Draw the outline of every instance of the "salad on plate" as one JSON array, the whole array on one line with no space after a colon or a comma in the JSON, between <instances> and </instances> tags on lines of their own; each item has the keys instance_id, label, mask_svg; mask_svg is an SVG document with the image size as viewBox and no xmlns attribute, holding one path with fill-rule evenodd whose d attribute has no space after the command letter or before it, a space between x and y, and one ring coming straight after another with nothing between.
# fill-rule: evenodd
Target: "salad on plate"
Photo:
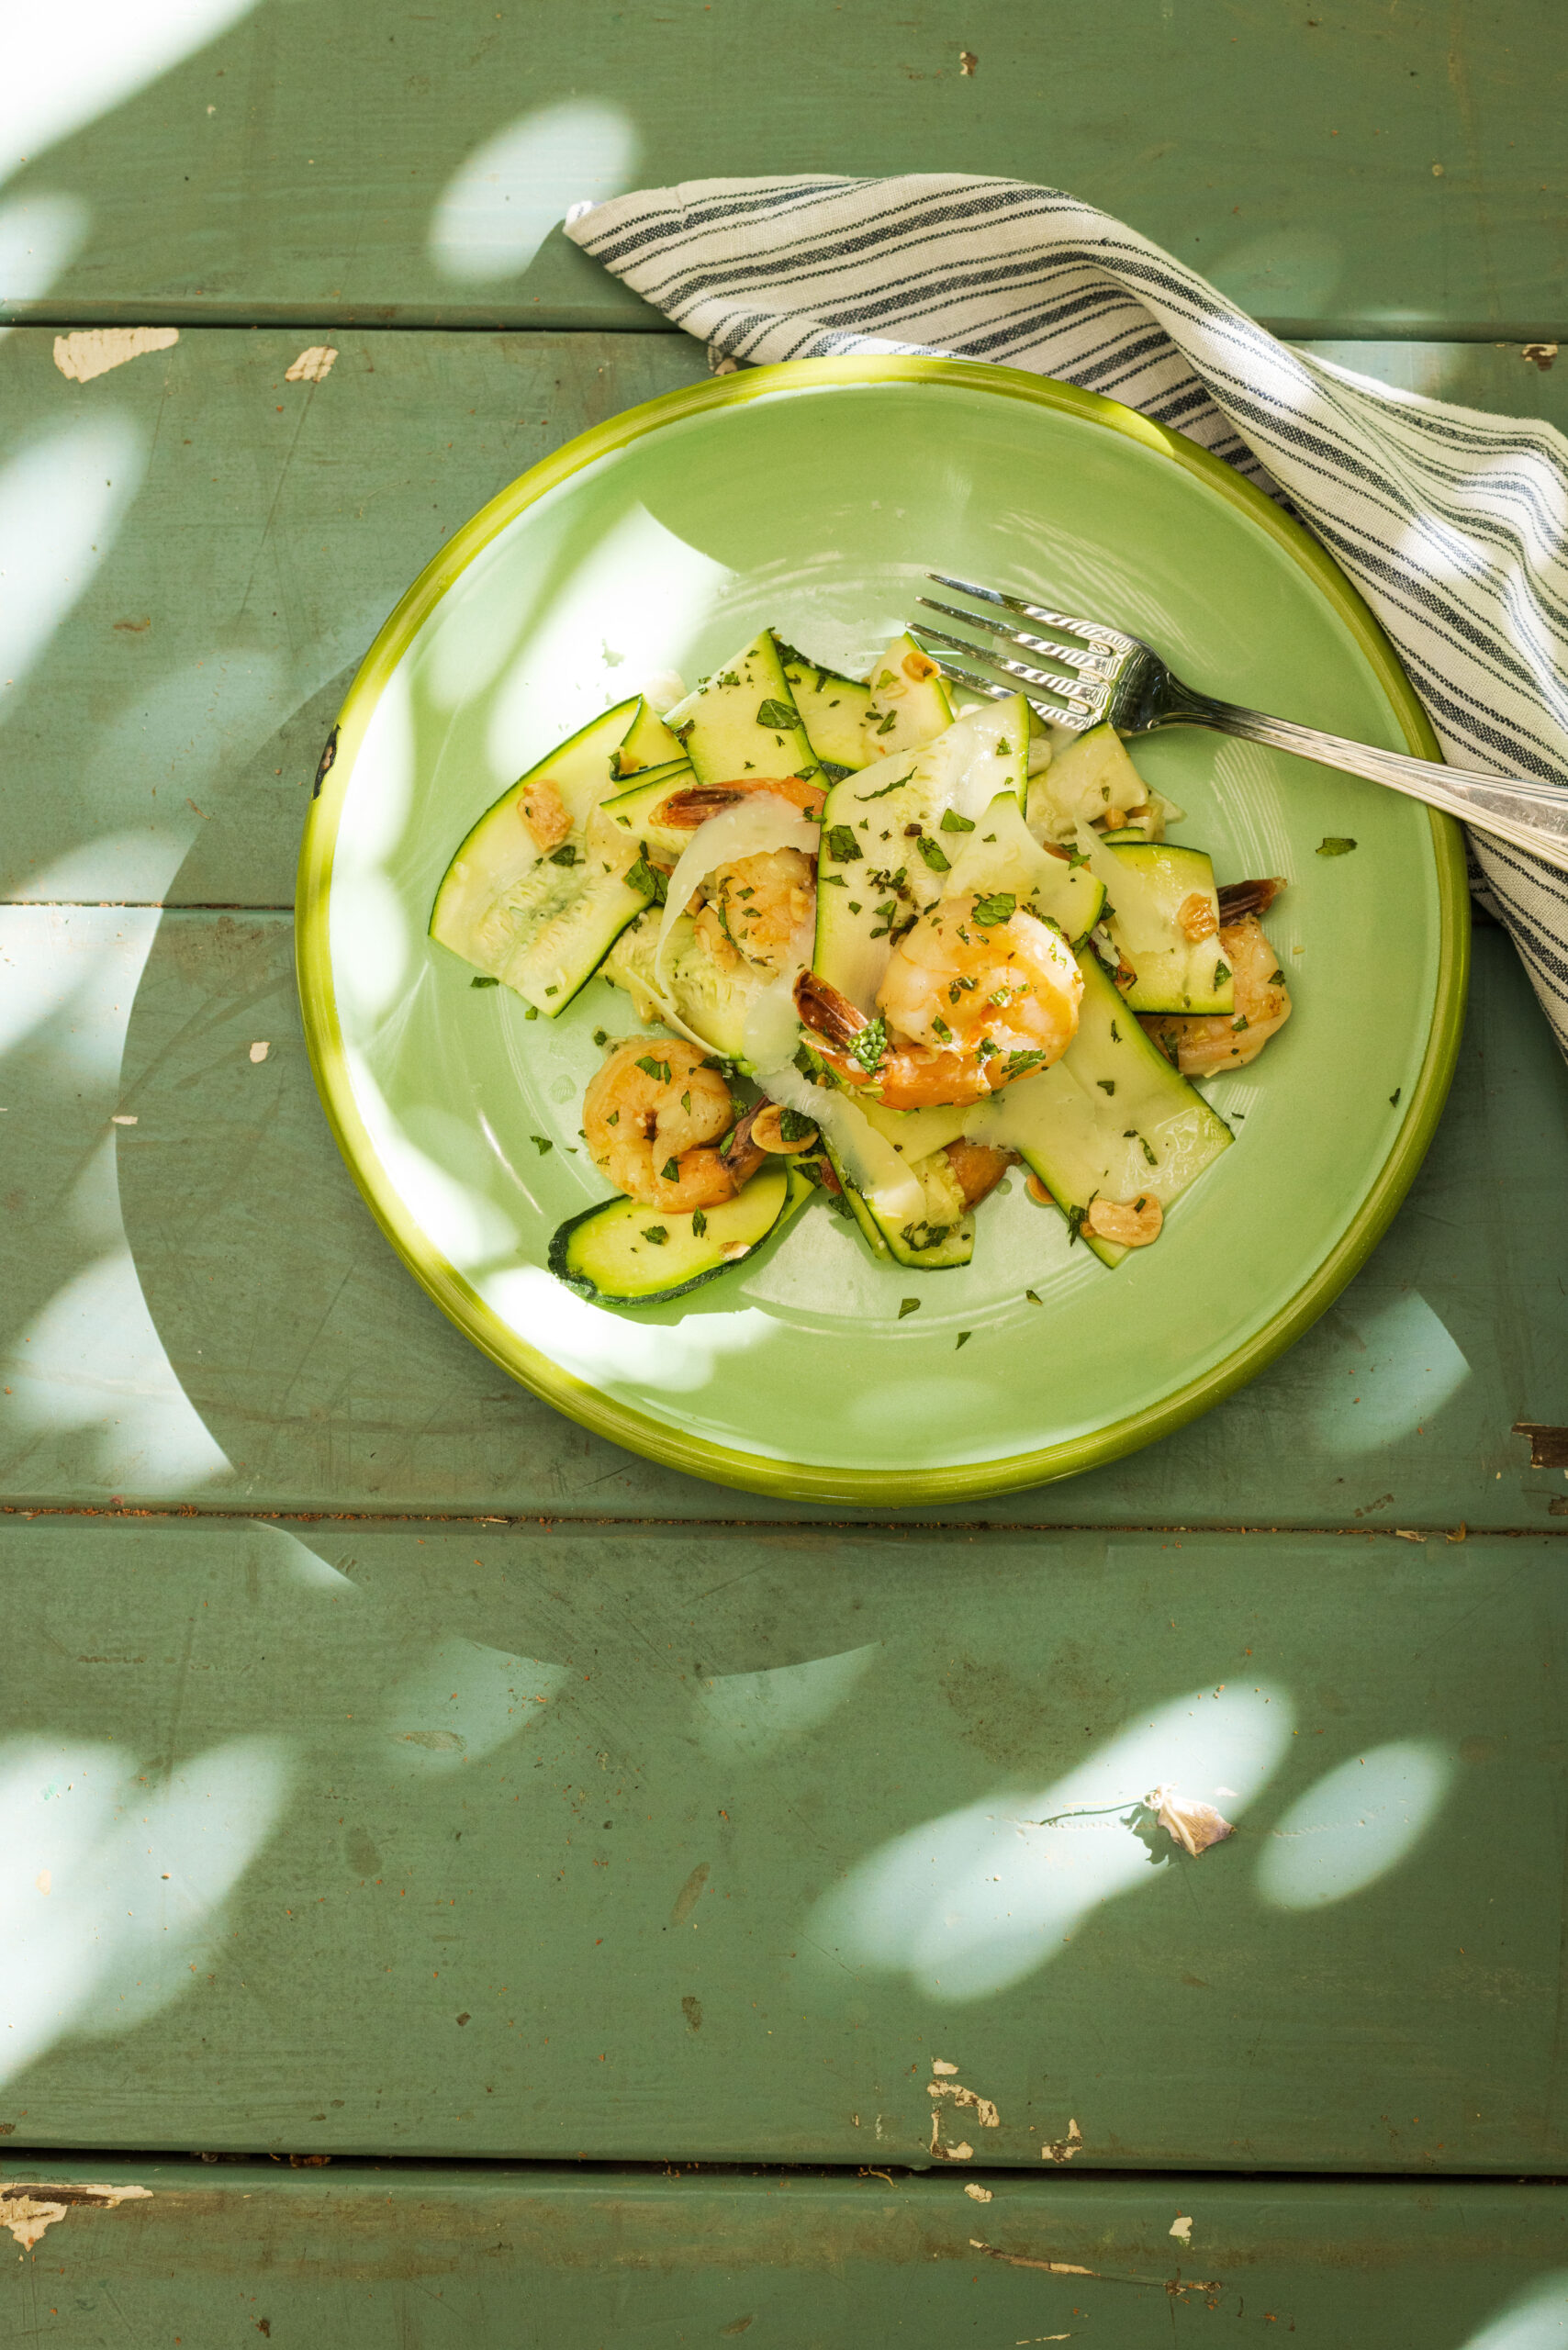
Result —
<instances>
[{"instance_id":1,"label":"salad on plate","mask_svg":"<svg viewBox=\"0 0 1568 2350\"><path fill-rule=\"evenodd\" d=\"M852 1218L875 1256L923 1271L971 1261L978 1210L1013 1167L1108 1268L1158 1241L1171 1210L1234 1137L1193 1080L1250 1063L1291 1015L1291 998L1262 920L1282 883L1268 878L1217 884L1210 856L1166 836L1182 813L1148 786L1111 727L1068 736L1017 694L958 695L912 635L899 634L859 680L836 673L765 630L690 693L658 711L644 695L617 703L559 745L490 806L456 849L433 902L431 938L525 1002L527 1018L554 1019L597 974L624 991L643 1029L622 1037L593 1032L603 1057L582 1097L581 1139L613 1194L564 1222L550 1247L550 1270L581 1295L617 1307L672 1299L746 1260L813 1199Z\"/></svg>"}]
</instances>

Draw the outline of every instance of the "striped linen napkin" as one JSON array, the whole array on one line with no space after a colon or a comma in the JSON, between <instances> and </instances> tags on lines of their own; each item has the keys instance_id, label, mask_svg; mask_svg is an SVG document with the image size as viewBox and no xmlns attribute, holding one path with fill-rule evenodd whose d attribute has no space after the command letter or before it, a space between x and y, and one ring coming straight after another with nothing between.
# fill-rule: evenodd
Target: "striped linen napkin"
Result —
<instances>
[{"instance_id":1,"label":"striped linen napkin","mask_svg":"<svg viewBox=\"0 0 1568 2350\"><path fill-rule=\"evenodd\" d=\"M567 215L567 235L721 358L749 364L858 353L959 354L1050 375L1116 398L1185 434L1294 507L1352 578L1391 637L1452 764L1568 788L1568 441L1544 422L1496 418L1383 386L1280 342L1200 277L1119 221L1057 189L953 173L890 178L715 179L628 194ZM1562 1046L1568 1053L1568 881L1524 852L1472 834L1472 883L1480 901L1506 924Z\"/></svg>"}]
</instances>

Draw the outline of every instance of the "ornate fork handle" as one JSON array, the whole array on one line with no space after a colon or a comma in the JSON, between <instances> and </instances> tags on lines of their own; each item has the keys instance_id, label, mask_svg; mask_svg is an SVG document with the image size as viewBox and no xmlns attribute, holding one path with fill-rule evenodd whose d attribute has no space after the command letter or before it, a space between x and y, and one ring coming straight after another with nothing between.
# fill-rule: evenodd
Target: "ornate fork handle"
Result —
<instances>
[{"instance_id":1,"label":"ornate fork handle","mask_svg":"<svg viewBox=\"0 0 1568 2350\"><path fill-rule=\"evenodd\" d=\"M1532 854L1555 869L1568 873L1568 789L1528 784L1454 768L1360 744L1263 713L1193 693L1166 722L1196 723L1367 778L1424 802Z\"/></svg>"}]
</instances>

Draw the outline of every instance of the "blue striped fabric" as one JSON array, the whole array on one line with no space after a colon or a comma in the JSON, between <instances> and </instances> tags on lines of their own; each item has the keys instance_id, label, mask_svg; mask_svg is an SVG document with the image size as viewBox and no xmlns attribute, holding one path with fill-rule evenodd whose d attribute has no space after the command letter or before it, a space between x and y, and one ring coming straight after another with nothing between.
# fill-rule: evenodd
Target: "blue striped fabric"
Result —
<instances>
[{"instance_id":1,"label":"blue striped fabric","mask_svg":"<svg viewBox=\"0 0 1568 2350\"><path fill-rule=\"evenodd\" d=\"M741 364L873 352L961 354L1047 374L1116 398L1182 431L1293 505L1359 587L1394 641L1449 760L1459 766L1568 787L1568 442L1545 422L1495 418L1382 386L1279 342L1192 271L1115 219L1060 191L1009 181L940 174L864 180L834 177L703 181L626 195L568 217L567 234L679 326ZM1568 1052L1568 881L1524 852L1472 836L1473 885L1508 928L1562 1048Z\"/></svg>"}]
</instances>

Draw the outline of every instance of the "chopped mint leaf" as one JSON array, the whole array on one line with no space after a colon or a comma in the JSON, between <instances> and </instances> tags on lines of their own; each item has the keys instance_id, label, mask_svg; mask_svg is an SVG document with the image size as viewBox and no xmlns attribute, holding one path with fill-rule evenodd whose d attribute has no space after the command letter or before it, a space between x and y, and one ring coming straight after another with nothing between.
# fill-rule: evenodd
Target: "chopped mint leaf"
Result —
<instances>
[{"instance_id":1,"label":"chopped mint leaf","mask_svg":"<svg viewBox=\"0 0 1568 2350\"><path fill-rule=\"evenodd\" d=\"M708 1220L705 1212L698 1208L691 1214L691 1230L694 1237L700 1237L707 1232Z\"/></svg>"},{"instance_id":2,"label":"chopped mint leaf","mask_svg":"<svg viewBox=\"0 0 1568 2350\"><path fill-rule=\"evenodd\" d=\"M1354 838L1340 836L1325 836L1316 852L1320 856L1338 856L1355 851L1358 844Z\"/></svg>"},{"instance_id":3,"label":"chopped mint leaf","mask_svg":"<svg viewBox=\"0 0 1568 2350\"><path fill-rule=\"evenodd\" d=\"M944 873L950 870L950 861L937 844L923 834L917 843L919 852L925 863L934 872Z\"/></svg>"},{"instance_id":4,"label":"chopped mint leaf","mask_svg":"<svg viewBox=\"0 0 1568 2350\"><path fill-rule=\"evenodd\" d=\"M921 1303L920 1298L905 1298L901 1303L898 1318L902 1319L919 1309Z\"/></svg>"},{"instance_id":5,"label":"chopped mint leaf","mask_svg":"<svg viewBox=\"0 0 1568 2350\"><path fill-rule=\"evenodd\" d=\"M939 1015L933 1013L930 1024L934 1034L946 1045L952 1041L952 1032L950 1028Z\"/></svg>"},{"instance_id":6,"label":"chopped mint leaf","mask_svg":"<svg viewBox=\"0 0 1568 2350\"><path fill-rule=\"evenodd\" d=\"M952 808L944 811L940 823L940 830L950 833L969 833L976 829L974 822L964 817Z\"/></svg>"},{"instance_id":7,"label":"chopped mint leaf","mask_svg":"<svg viewBox=\"0 0 1568 2350\"><path fill-rule=\"evenodd\" d=\"M1039 1296L1031 1289L1026 1289L1024 1293L1026 1300L1036 1305L1040 1305L1044 1303Z\"/></svg>"},{"instance_id":8,"label":"chopped mint leaf","mask_svg":"<svg viewBox=\"0 0 1568 2350\"><path fill-rule=\"evenodd\" d=\"M1101 1080L1096 1081L1098 1088L1110 1096L1114 1095L1115 1089L1115 1080Z\"/></svg>"},{"instance_id":9,"label":"chopped mint leaf","mask_svg":"<svg viewBox=\"0 0 1568 2350\"><path fill-rule=\"evenodd\" d=\"M470 982L471 988L475 990L495 988L500 984L498 978L486 975L474 978Z\"/></svg>"},{"instance_id":10,"label":"chopped mint leaf","mask_svg":"<svg viewBox=\"0 0 1568 2350\"><path fill-rule=\"evenodd\" d=\"M909 779L907 773L897 774L889 784L869 794L855 796L859 804L868 804L902 788Z\"/></svg>"},{"instance_id":11,"label":"chopped mint leaf","mask_svg":"<svg viewBox=\"0 0 1568 2350\"><path fill-rule=\"evenodd\" d=\"M550 1151L554 1147L552 1139L537 1135L531 1135L530 1138L542 1157Z\"/></svg>"},{"instance_id":12,"label":"chopped mint leaf","mask_svg":"<svg viewBox=\"0 0 1568 2350\"><path fill-rule=\"evenodd\" d=\"M531 1004L525 1009L524 1017L528 1020L535 1020L539 1016L538 1008Z\"/></svg>"},{"instance_id":13,"label":"chopped mint leaf","mask_svg":"<svg viewBox=\"0 0 1568 2350\"><path fill-rule=\"evenodd\" d=\"M592 1040L596 1047L603 1048L609 1042L608 1032L600 1028L593 1032Z\"/></svg>"},{"instance_id":14,"label":"chopped mint leaf","mask_svg":"<svg viewBox=\"0 0 1568 2350\"><path fill-rule=\"evenodd\" d=\"M787 1106L780 1111L780 1138L788 1143L803 1141L816 1131L814 1124L809 1117Z\"/></svg>"},{"instance_id":15,"label":"chopped mint leaf","mask_svg":"<svg viewBox=\"0 0 1568 2350\"><path fill-rule=\"evenodd\" d=\"M679 1162L678 1157L672 1156L666 1163L660 1171L661 1180L670 1182L677 1182L679 1179Z\"/></svg>"},{"instance_id":16,"label":"chopped mint leaf","mask_svg":"<svg viewBox=\"0 0 1568 2350\"><path fill-rule=\"evenodd\" d=\"M897 722L897 711L890 711L881 720L874 731L878 736L885 735L893 729Z\"/></svg>"},{"instance_id":17,"label":"chopped mint leaf","mask_svg":"<svg viewBox=\"0 0 1568 2350\"><path fill-rule=\"evenodd\" d=\"M962 1331L957 1337L955 1350L961 1348L963 1345L967 1343L972 1335L970 1331Z\"/></svg>"},{"instance_id":18,"label":"chopped mint leaf","mask_svg":"<svg viewBox=\"0 0 1568 2350\"><path fill-rule=\"evenodd\" d=\"M662 1245L668 1239L667 1227L661 1225L655 1225L643 1230L641 1237L654 1245Z\"/></svg>"},{"instance_id":19,"label":"chopped mint leaf","mask_svg":"<svg viewBox=\"0 0 1568 2350\"><path fill-rule=\"evenodd\" d=\"M837 824L828 828L825 838L828 856L835 862L846 863L860 859L863 854L860 845L856 839L852 829L848 825Z\"/></svg>"},{"instance_id":20,"label":"chopped mint leaf","mask_svg":"<svg viewBox=\"0 0 1568 2350\"><path fill-rule=\"evenodd\" d=\"M650 1055L638 1057L635 1066L644 1073L666 1085L671 1078L671 1067L667 1061L662 1061Z\"/></svg>"},{"instance_id":21,"label":"chopped mint leaf","mask_svg":"<svg viewBox=\"0 0 1568 2350\"><path fill-rule=\"evenodd\" d=\"M1214 970L1214 982L1217 987L1232 978L1232 969L1222 961L1216 961ZM1282 974L1276 971L1273 978L1277 981L1282 978Z\"/></svg>"},{"instance_id":22,"label":"chopped mint leaf","mask_svg":"<svg viewBox=\"0 0 1568 2350\"><path fill-rule=\"evenodd\" d=\"M1159 1164L1158 1158L1146 1137L1139 1136L1140 1146L1147 1163L1154 1167Z\"/></svg>"},{"instance_id":23,"label":"chopped mint leaf","mask_svg":"<svg viewBox=\"0 0 1568 2350\"><path fill-rule=\"evenodd\" d=\"M756 724L771 731L794 731L800 722L793 706L768 698L761 703L756 713Z\"/></svg>"},{"instance_id":24,"label":"chopped mint leaf","mask_svg":"<svg viewBox=\"0 0 1568 2350\"><path fill-rule=\"evenodd\" d=\"M581 861L578 849L568 842L551 853L548 861L562 867L570 867Z\"/></svg>"},{"instance_id":25,"label":"chopped mint leaf","mask_svg":"<svg viewBox=\"0 0 1568 2350\"><path fill-rule=\"evenodd\" d=\"M1390 1106L1397 1106L1400 1100L1403 1089L1399 1087L1389 1096Z\"/></svg>"},{"instance_id":26,"label":"chopped mint leaf","mask_svg":"<svg viewBox=\"0 0 1568 2350\"><path fill-rule=\"evenodd\" d=\"M982 926L987 927L1002 924L1011 919L1016 910L1017 899L1014 892L996 892L977 901L974 909L974 920Z\"/></svg>"}]
</instances>

